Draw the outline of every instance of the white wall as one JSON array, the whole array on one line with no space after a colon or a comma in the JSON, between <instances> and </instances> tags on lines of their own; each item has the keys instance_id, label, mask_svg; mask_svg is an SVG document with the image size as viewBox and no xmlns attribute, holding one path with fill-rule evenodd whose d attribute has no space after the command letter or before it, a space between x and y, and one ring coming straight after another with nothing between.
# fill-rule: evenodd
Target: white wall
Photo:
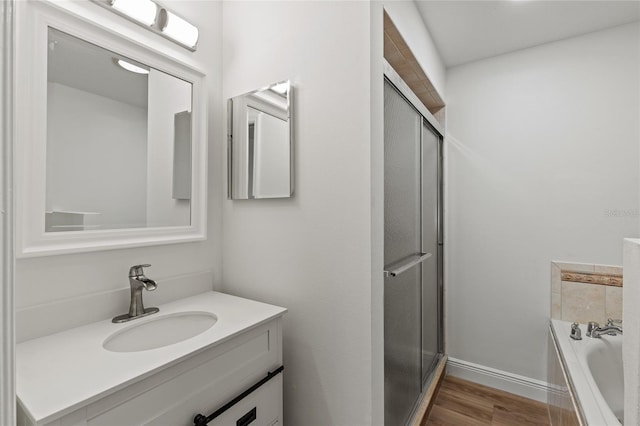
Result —
<instances>
[{"instance_id":1,"label":"white wall","mask_svg":"<svg viewBox=\"0 0 640 426\"><path fill-rule=\"evenodd\" d=\"M445 90L446 68L416 5L413 0L388 0L383 2L385 9L414 55L440 96L444 99L445 95Z\"/></svg>"},{"instance_id":2,"label":"white wall","mask_svg":"<svg viewBox=\"0 0 640 426\"><path fill-rule=\"evenodd\" d=\"M144 44L165 52L185 62L199 63L207 75L209 140L208 240L202 242L106 251L80 254L51 256L18 260L16 267L16 309L23 310L40 306L49 307L87 296L100 296L106 292L123 290L129 286L127 277L129 266L139 263L150 263L154 266L148 270L148 277L160 280L190 272L212 270L214 278L210 288L219 287L221 255L221 215L222 185L220 173L225 153L222 148L221 69L221 20L222 6L221 2L183 1L163 1L167 6L198 26L200 30L200 39L197 52L192 53L175 44L137 26L90 2L76 2L60 3L59 6L108 23L109 27ZM40 329L46 329L48 318L42 317L39 322L31 323L27 331L18 324L18 341L24 335L37 335ZM61 312L78 325L83 324L91 314L90 312ZM103 297L98 300L102 305L109 304L111 311L126 310L127 306L121 306L109 298ZM165 287L165 291L179 297L179 291ZM163 288L159 286L155 293L163 292Z\"/></svg>"},{"instance_id":3,"label":"white wall","mask_svg":"<svg viewBox=\"0 0 640 426\"><path fill-rule=\"evenodd\" d=\"M546 331L550 308L550 260L622 265L622 238L639 236L637 212L639 205L639 81L640 39L636 23L455 67L448 70L446 91L447 97L448 135L446 140L447 198L447 248L448 268L446 272L448 353L451 357L535 379L545 380ZM637 213L622 217L611 215L610 211L630 211Z\"/></svg>"},{"instance_id":4,"label":"white wall","mask_svg":"<svg viewBox=\"0 0 640 426\"><path fill-rule=\"evenodd\" d=\"M369 65L371 76L369 84L370 97L369 101L371 118L370 123L370 130L371 196L370 206L371 212L370 229L371 237L371 263L370 267L371 275L371 368L372 414L373 424L383 424L384 414L384 280L381 272L384 268L384 109L383 41L384 37L383 18L383 2L375 2L371 3L370 18L370 61Z\"/></svg>"},{"instance_id":5,"label":"white wall","mask_svg":"<svg viewBox=\"0 0 640 426\"><path fill-rule=\"evenodd\" d=\"M155 69L151 69L149 75L148 107L149 111L148 134L148 167L147 182L148 190L146 194L147 206L147 226L175 226L186 225L190 223L190 200L177 200L173 198L174 148L175 128L174 130L175 114L192 110L192 89L190 83Z\"/></svg>"},{"instance_id":6,"label":"white wall","mask_svg":"<svg viewBox=\"0 0 640 426\"><path fill-rule=\"evenodd\" d=\"M147 109L132 105L57 83L48 82L48 92L46 209L58 211L97 212L95 223L111 228L142 226L146 223L147 161Z\"/></svg>"},{"instance_id":7,"label":"white wall","mask_svg":"<svg viewBox=\"0 0 640 426\"><path fill-rule=\"evenodd\" d=\"M371 413L379 411L380 404L372 405L372 362L371 249L370 141L371 135L370 84L370 4L366 2L226 2L223 8L223 93L225 99L289 78L293 86L295 193L292 199L225 201L223 205L223 287L225 291L287 307L289 311L284 318L284 395L285 425L367 425L381 422Z\"/></svg>"}]
</instances>

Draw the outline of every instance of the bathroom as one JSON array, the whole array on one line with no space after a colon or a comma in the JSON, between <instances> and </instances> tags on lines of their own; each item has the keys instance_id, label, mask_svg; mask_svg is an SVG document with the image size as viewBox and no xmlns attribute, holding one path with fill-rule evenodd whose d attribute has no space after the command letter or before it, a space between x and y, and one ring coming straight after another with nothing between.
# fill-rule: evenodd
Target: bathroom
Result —
<instances>
[{"instance_id":1,"label":"bathroom","mask_svg":"<svg viewBox=\"0 0 640 426\"><path fill-rule=\"evenodd\" d=\"M640 238L640 125L638 2L559 2L517 1L476 2L350 1L320 2L168 1L158 2L199 28L198 48L193 52L93 2L48 2L54 10L101 23L120 36L201 72L206 83L198 94L208 113L199 123L207 132L206 178L201 188L207 208L200 227L206 238L190 241L58 252L52 255L24 256L18 253L26 229L9 225L24 222L16 205L24 195L24 168L34 169L29 162L10 161L23 142L13 134L29 126L13 120L11 99L20 108L24 91L6 82L11 62L25 60L16 47L25 45L16 11L24 1L3 1L2 114L3 271L0 424L14 425L16 344L104 320L126 311L129 289L127 273L132 265L151 264L144 272L159 283L157 290L143 294L147 307L164 304L212 290L287 308L282 318L283 420L286 425L370 425L384 423L384 109L384 13L389 15L446 105L444 145L444 339L450 374L546 403L548 331L552 296L551 261L623 266L623 238ZM293 88L293 197L267 200L228 200L227 195L227 99L287 79ZM548 38L517 48L518 36L543 25ZM13 77L26 70L16 66Z\"/></svg>"}]
</instances>

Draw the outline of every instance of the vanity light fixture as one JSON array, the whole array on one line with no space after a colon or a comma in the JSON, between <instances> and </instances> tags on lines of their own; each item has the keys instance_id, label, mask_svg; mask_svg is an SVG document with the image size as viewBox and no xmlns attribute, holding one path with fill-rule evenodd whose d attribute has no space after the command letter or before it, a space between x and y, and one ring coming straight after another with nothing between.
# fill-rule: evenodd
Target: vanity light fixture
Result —
<instances>
[{"instance_id":1,"label":"vanity light fixture","mask_svg":"<svg viewBox=\"0 0 640 426\"><path fill-rule=\"evenodd\" d=\"M199 36L199 31L197 27L165 7L156 3L151 0L91 0L95 3L114 12L119 15L170 40L191 51L195 51Z\"/></svg>"},{"instance_id":2,"label":"vanity light fixture","mask_svg":"<svg viewBox=\"0 0 640 426\"><path fill-rule=\"evenodd\" d=\"M159 23L162 33L177 42L194 49L198 41L199 35L198 28L177 15L176 14L165 9L161 9Z\"/></svg>"},{"instance_id":3,"label":"vanity light fixture","mask_svg":"<svg viewBox=\"0 0 640 426\"><path fill-rule=\"evenodd\" d=\"M139 74L149 74L149 70L138 66L124 60L114 58L114 60L118 66L128 71Z\"/></svg>"},{"instance_id":4,"label":"vanity light fixture","mask_svg":"<svg viewBox=\"0 0 640 426\"><path fill-rule=\"evenodd\" d=\"M111 5L114 9L143 24L149 26L153 25L156 20L158 5L150 0L112 0Z\"/></svg>"}]
</instances>

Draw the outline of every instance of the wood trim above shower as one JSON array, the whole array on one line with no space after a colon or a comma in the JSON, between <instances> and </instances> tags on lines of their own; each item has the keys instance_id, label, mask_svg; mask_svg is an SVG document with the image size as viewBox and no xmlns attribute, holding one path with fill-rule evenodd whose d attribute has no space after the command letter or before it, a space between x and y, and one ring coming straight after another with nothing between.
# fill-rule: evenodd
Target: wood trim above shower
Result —
<instances>
[{"instance_id":1,"label":"wood trim above shower","mask_svg":"<svg viewBox=\"0 0 640 426\"><path fill-rule=\"evenodd\" d=\"M384 11L384 57L406 83L425 106L434 116L440 124L444 125L444 111L445 103L420 65L402 36L386 11Z\"/></svg>"}]
</instances>

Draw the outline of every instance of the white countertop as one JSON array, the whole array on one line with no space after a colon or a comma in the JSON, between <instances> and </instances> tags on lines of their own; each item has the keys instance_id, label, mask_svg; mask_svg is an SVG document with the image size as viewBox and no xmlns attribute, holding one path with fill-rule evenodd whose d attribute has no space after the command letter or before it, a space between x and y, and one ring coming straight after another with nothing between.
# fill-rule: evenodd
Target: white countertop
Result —
<instances>
[{"instance_id":1,"label":"white countertop","mask_svg":"<svg viewBox=\"0 0 640 426\"><path fill-rule=\"evenodd\" d=\"M284 314L287 309L217 292L208 292L159 306L160 312L131 322L115 324L109 319L18 344L16 348L16 375L18 400L34 421L45 422L65 415L87 404L102 398L168 367L197 352L205 350L230 339L239 334ZM201 334L181 342L160 348L137 352L109 352L102 347L105 339L116 331L166 315L185 311L203 311L213 313L218 318L214 326Z\"/></svg>"}]
</instances>

